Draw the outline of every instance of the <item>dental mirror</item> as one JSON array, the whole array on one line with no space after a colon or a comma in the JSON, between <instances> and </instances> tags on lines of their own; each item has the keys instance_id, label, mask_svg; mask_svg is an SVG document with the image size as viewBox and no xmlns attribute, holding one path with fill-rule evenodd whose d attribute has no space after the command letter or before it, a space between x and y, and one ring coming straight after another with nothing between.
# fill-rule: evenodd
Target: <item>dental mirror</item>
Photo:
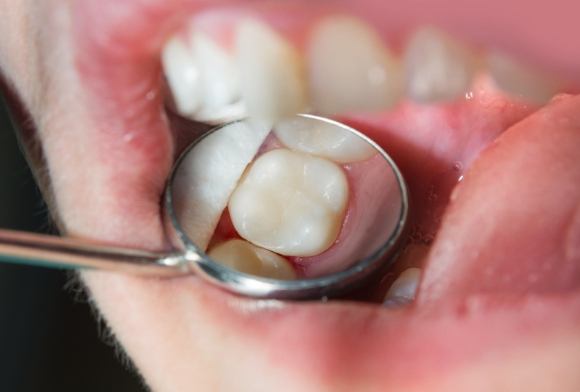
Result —
<instances>
[{"instance_id":1,"label":"dental mirror","mask_svg":"<svg viewBox=\"0 0 580 392\"><path fill-rule=\"evenodd\" d=\"M167 182L163 205L166 233L175 250L170 254L106 247L95 242L0 230L0 261L69 268L96 268L149 276L170 277L193 273L231 292L257 298L296 299L314 299L339 295L376 276L393 261L408 215L408 198L406 185L399 169L387 153L367 136L341 123L319 116L300 114L271 125L248 119L236 121L213 128L189 145L177 160Z\"/></svg>"}]
</instances>

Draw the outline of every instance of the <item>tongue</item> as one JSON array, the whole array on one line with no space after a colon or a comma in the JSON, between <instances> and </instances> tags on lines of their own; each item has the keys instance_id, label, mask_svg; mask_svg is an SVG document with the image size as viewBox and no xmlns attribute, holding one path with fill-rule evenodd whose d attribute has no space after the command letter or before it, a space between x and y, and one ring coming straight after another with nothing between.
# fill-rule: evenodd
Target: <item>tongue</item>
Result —
<instances>
[{"instance_id":1,"label":"tongue","mask_svg":"<svg viewBox=\"0 0 580 392\"><path fill-rule=\"evenodd\" d=\"M580 96L565 96L558 99L505 132L475 161L454 193L428 258L418 300L420 304L477 294L510 295L557 292L580 288Z\"/></svg>"}]
</instances>

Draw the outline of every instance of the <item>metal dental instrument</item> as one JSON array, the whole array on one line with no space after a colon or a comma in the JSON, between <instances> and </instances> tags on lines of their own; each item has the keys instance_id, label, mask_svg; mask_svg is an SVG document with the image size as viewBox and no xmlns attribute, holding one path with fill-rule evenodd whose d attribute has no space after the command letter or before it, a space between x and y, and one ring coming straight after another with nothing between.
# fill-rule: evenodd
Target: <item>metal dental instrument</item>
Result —
<instances>
[{"instance_id":1,"label":"metal dental instrument","mask_svg":"<svg viewBox=\"0 0 580 392\"><path fill-rule=\"evenodd\" d=\"M380 191L375 196L380 199L372 213L364 224L364 232L357 241L351 253L345 256L353 260L343 270L319 277L290 280L278 280L259 277L237 271L210 259L191 239L184 230L174 204L174 182L181 165L189 154L194 154L199 143L213 133L222 131L238 121L213 128L191 143L175 164L165 188L164 209L166 230L175 251L163 253L107 246L93 241L4 230L0 229L0 261L21 264L70 269L95 269L153 277L175 277L194 274L231 292L250 297L301 300L336 296L351 289L374 276L393 261L399 240L406 224L409 206L407 187L400 171L390 156L370 138L343 124L323 117L302 114L297 116L318 124L355 135L374 148L384 166L384 183L376 184Z\"/></svg>"}]
</instances>

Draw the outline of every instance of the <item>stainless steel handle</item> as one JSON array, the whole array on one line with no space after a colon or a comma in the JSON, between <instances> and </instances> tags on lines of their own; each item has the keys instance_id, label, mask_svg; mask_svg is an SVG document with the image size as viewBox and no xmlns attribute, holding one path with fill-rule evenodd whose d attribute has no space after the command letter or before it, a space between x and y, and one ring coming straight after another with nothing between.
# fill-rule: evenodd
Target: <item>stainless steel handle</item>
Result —
<instances>
[{"instance_id":1,"label":"stainless steel handle","mask_svg":"<svg viewBox=\"0 0 580 392\"><path fill-rule=\"evenodd\" d=\"M75 238L54 236L0 229L0 261L19 264L70 269L95 269L112 271L144 276L161 277L171 277L191 273L187 262L182 254L170 254L116 247L104 246L95 242Z\"/></svg>"}]
</instances>

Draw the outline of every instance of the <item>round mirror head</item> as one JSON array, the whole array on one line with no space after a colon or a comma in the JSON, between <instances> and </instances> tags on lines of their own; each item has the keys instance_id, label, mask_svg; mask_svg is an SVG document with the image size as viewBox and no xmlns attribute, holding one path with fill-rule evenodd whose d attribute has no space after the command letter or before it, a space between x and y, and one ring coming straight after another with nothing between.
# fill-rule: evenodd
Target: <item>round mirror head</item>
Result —
<instances>
[{"instance_id":1,"label":"round mirror head","mask_svg":"<svg viewBox=\"0 0 580 392\"><path fill-rule=\"evenodd\" d=\"M408 206L407 189L400 171L386 152L368 137L339 122L311 115L298 115L269 126L250 120L241 120L214 128L191 144L177 161L167 186L165 205L171 238L175 246L185 252L195 271L228 290L245 295L262 298L305 299L336 295L377 274L391 259L407 218Z\"/></svg>"}]
</instances>

